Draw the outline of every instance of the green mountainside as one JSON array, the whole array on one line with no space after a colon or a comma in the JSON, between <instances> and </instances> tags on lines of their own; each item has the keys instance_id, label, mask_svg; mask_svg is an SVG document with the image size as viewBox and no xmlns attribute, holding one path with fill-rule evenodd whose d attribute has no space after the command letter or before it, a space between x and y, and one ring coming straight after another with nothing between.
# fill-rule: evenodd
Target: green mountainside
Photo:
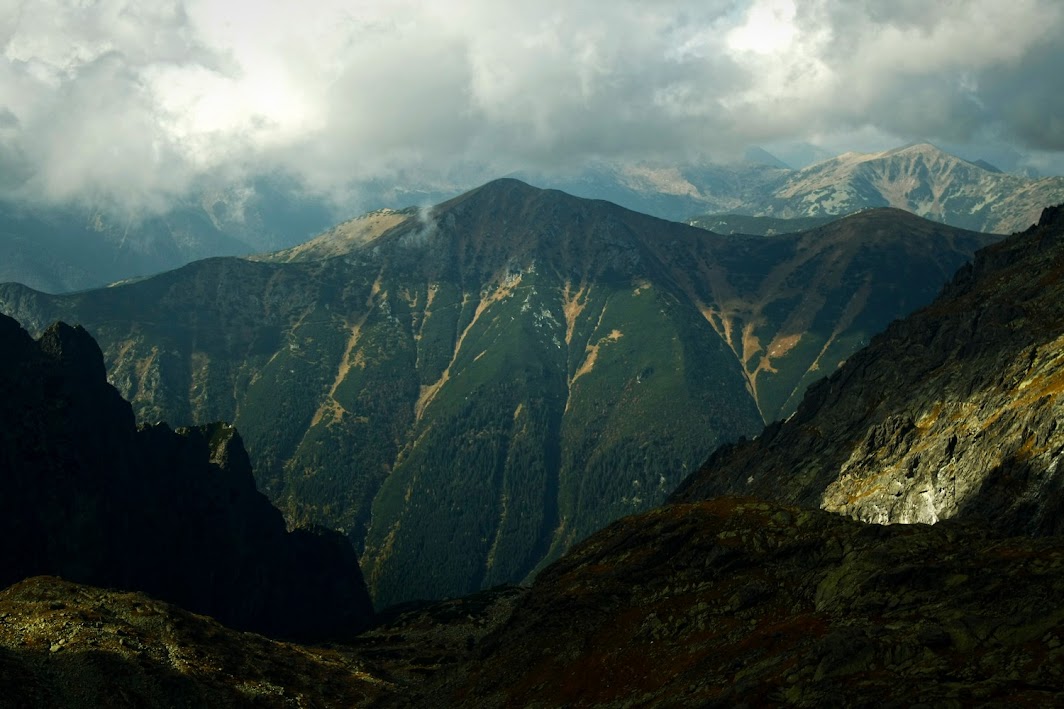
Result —
<instances>
[{"instance_id":1,"label":"green mountainside","mask_svg":"<svg viewBox=\"0 0 1064 709\"><path fill-rule=\"evenodd\" d=\"M0 286L0 308L36 332L57 318L83 323L105 351L110 381L130 400L139 419L181 425L232 419L240 429L255 467L258 486L295 522L314 522L343 530L361 551L362 566L377 604L454 595L524 578L612 519L659 504L684 475L720 444L756 433L764 422L790 415L808 383L830 372L891 321L931 300L949 276L993 236L955 230L896 210L871 210L801 234L772 237L725 236L502 179L385 227L340 229L307 252L264 260L211 259L138 282L65 296L47 296L18 285Z\"/></svg>"}]
</instances>

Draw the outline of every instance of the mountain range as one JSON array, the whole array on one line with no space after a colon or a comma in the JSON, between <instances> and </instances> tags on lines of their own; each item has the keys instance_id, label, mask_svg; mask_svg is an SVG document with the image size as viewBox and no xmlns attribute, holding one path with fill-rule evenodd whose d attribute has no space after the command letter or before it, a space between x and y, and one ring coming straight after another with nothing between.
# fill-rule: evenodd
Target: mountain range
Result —
<instances>
[{"instance_id":1,"label":"mountain range","mask_svg":"<svg viewBox=\"0 0 1064 709\"><path fill-rule=\"evenodd\" d=\"M749 206L759 204L769 188L794 171L784 166L757 161L743 161L736 163L702 163L686 164L652 163L594 163L573 174L557 174L522 171L515 173L513 177L540 187L560 190L581 198L606 200L635 211L674 221L683 221L698 214L746 211Z\"/></svg>"},{"instance_id":2,"label":"mountain range","mask_svg":"<svg viewBox=\"0 0 1064 709\"><path fill-rule=\"evenodd\" d=\"M1034 178L1004 173L985 161L967 162L928 144L917 144L881 153L828 156L818 152L819 162L794 171L762 149L751 151L742 163L594 163L576 173L517 172L515 176L542 187L558 189L580 197L608 200L635 211L728 233L786 233L813 227L820 220L874 207L894 207L958 227L991 233L1009 233L1025 229L1036 220L1042 206L1064 199L1064 177ZM202 186L166 209L131 209L103 204L35 204L11 199L0 200L0 282L14 281L51 293L76 291L158 273L201 258L262 252L296 246L362 207L383 210L413 210L458 194L477 182L485 168L465 165L443 179L422 184L413 179L406 187L370 183L357 185L348 200L309 193L295 180L281 175L259 176L243 184ZM759 223L750 217L807 219L790 224Z\"/></svg>"},{"instance_id":3,"label":"mountain range","mask_svg":"<svg viewBox=\"0 0 1064 709\"><path fill-rule=\"evenodd\" d=\"M792 414L806 386L836 368L892 320L930 301L954 271L995 236L957 230L895 210L870 210L806 232L772 237L722 235L503 179L428 210L380 211L346 223L302 246L255 260L211 259L138 282L66 296L48 296L11 283L0 288L0 307L36 333L58 318L84 324L104 350L111 382L130 400L139 419L190 426L216 420L235 421L247 444L259 487L294 521L342 529L357 546L377 606L415 598L440 598L528 578L580 539L618 517L656 505L719 444L756 434L766 422Z\"/></svg>"},{"instance_id":4,"label":"mountain range","mask_svg":"<svg viewBox=\"0 0 1064 709\"><path fill-rule=\"evenodd\" d=\"M1062 393L1060 291L1064 269L1064 206L1043 211L1037 226L980 250L931 304L895 323L808 392L788 420L771 424L754 439L721 448L674 494L672 504L615 521L543 569L529 587L498 589L440 603L393 608L379 617L380 625L341 645L302 646L242 633L145 595L107 590L46 576L25 579L0 592L0 703L20 707L203 704L238 706L557 706L912 705L920 702L960 706L1056 705L1064 698L1064 546L1061 542L1058 422ZM103 355L85 331L58 323L34 341L11 320L0 318L5 490L6 557L78 563L128 564L130 550L153 552L130 567L174 571L166 544L197 538L204 511L187 502L207 499L212 520L239 528L243 513L269 507L249 488L238 437L223 424L176 433L161 423L133 429L131 410L103 380ZM260 263L217 261L229 268L278 269L352 261L364 251L386 253L392 238L430 242L448 229L445 206L395 232L388 229L350 254L324 262ZM248 589L246 601L290 581L320 590L312 573L335 566L302 552L304 567ZM226 553L193 544L188 559L207 565ZM523 194L529 188L508 182L484 188L495 205L507 189ZM339 237L360 242L378 226L342 229ZM25 307L43 307L39 296L11 286ZM217 572L254 547L254 531ZM778 500L715 496L739 489ZM40 572L42 566L5 566L14 576ZM39 534L27 533L23 520L47 521ZM206 533L212 545L229 537Z\"/></svg>"},{"instance_id":5,"label":"mountain range","mask_svg":"<svg viewBox=\"0 0 1064 709\"><path fill-rule=\"evenodd\" d=\"M1064 199L1064 176L1033 179L1004 173L989 166L965 161L924 142L876 154L848 153L813 165L788 175L779 183L772 185L760 203L749 207L751 215L780 217L809 217L844 214L868 207L891 206L937 221L972 230L1000 233L1021 231L1036 223L1043 208Z\"/></svg>"},{"instance_id":6,"label":"mountain range","mask_svg":"<svg viewBox=\"0 0 1064 709\"><path fill-rule=\"evenodd\" d=\"M811 706L946 704L973 706L1058 704L1064 694L1064 552L1059 470L1062 358L1060 293L1064 280L1064 211L1064 206L1044 210L1037 226L980 251L931 305L896 323L809 392L791 419L769 426L755 439L720 449L660 509L617 521L544 570L507 620L480 649L421 690L422 703L490 707L520 705L646 706L764 704ZM719 497L734 492L802 501L802 507L751 498Z\"/></svg>"},{"instance_id":7,"label":"mountain range","mask_svg":"<svg viewBox=\"0 0 1064 709\"><path fill-rule=\"evenodd\" d=\"M1037 221L1043 206L1064 200L1064 177L1031 178L1002 172L991 165L966 161L925 142L877 153L845 153L795 171L763 157L757 161L732 165L674 166L660 165L593 167L578 176L562 179L531 175L533 184L560 188L575 195L609 200L624 206L665 218L712 226L720 214L781 218L818 218L844 215L872 207L893 207L960 228L993 233L1010 233L1024 230Z\"/></svg>"}]
</instances>

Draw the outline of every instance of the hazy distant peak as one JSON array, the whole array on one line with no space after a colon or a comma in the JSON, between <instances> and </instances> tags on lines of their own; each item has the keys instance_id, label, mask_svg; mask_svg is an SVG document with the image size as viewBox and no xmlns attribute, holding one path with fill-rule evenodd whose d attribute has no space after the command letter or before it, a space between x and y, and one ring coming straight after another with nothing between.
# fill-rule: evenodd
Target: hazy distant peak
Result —
<instances>
[{"instance_id":1,"label":"hazy distant peak","mask_svg":"<svg viewBox=\"0 0 1064 709\"><path fill-rule=\"evenodd\" d=\"M770 152L758 146L754 146L745 150L744 157L744 162L759 165L765 165L771 167L790 170L794 168Z\"/></svg>"},{"instance_id":2,"label":"hazy distant peak","mask_svg":"<svg viewBox=\"0 0 1064 709\"><path fill-rule=\"evenodd\" d=\"M933 154L948 154L933 144L927 141L920 141L906 144L880 153L883 156L906 153Z\"/></svg>"},{"instance_id":3,"label":"hazy distant peak","mask_svg":"<svg viewBox=\"0 0 1064 709\"><path fill-rule=\"evenodd\" d=\"M973 164L981 168L990 172L997 173L1004 173L1004 171L999 168L991 163L983 159L978 159L973 162Z\"/></svg>"},{"instance_id":4,"label":"hazy distant peak","mask_svg":"<svg viewBox=\"0 0 1064 709\"><path fill-rule=\"evenodd\" d=\"M962 159L947 152L928 142L913 143L879 152L868 153L855 151L850 151L807 167L803 170L811 170L830 165L852 165L900 157L919 157L941 159L952 161L962 161Z\"/></svg>"},{"instance_id":5,"label":"hazy distant peak","mask_svg":"<svg viewBox=\"0 0 1064 709\"><path fill-rule=\"evenodd\" d=\"M1044 206L1064 199L1064 177L1035 181L1004 173L953 155L928 142L921 142L877 153L847 153L792 173L776 186L762 204L749 211L760 216L791 218L844 214L866 207L890 206L904 209L918 215L964 228L995 233L1009 233L1023 229L1035 221Z\"/></svg>"}]
</instances>

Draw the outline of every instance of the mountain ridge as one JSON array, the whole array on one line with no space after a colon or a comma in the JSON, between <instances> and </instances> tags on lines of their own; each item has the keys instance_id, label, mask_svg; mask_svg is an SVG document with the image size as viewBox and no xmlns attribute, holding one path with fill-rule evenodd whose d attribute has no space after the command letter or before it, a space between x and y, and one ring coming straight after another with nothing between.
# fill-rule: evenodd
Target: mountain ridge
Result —
<instances>
[{"instance_id":1,"label":"mountain ridge","mask_svg":"<svg viewBox=\"0 0 1064 709\"><path fill-rule=\"evenodd\" d=\"M59 317L83 322L104 345L111 381L130 399L142 421L235 420L253 458L258 486L295 522L313 522L343 530L359 548L365 573L379 604L462 592L527 578L578 540L615 518L656 504L719 443L756 433L765 421L788 414L807 383L833 368L893 319L933 298L941 282L993 236L964 232L894 212L871 212L813 232L775 237L725 236L505 179L404 219L363 245L346 243L323 259L277 263L231 259L206 260L144 281L69 296L48 297L14 285L0 286L0 306L33 329Z\"/></svg>"},{"instance_id":2,"label":"mountain ridge","mask_svg":"<svg viewBox=\"0 0 1064 709\"><path fill-rule=\"evenodd\" d=\"M847 153L792 173L772 188L762 203L750 207L757 216L802 217L848 213L864 207L892 206L959 227L988 232L1011 233L1023 230L1035 222L1045 205L1059 201L1064 195L1064 176L1033 180L993 171L945 152L928 143L918 143L878 153Z\"/></svg>"},{"instance_id":3,"label":"mountain ridge","mask_svg":"<svg viewBox=\"0 0 1064 709\"><path fill-rule=\"evenodd\" d=\"M1055 301L1064 249L1062 209L1045 209L1037 226L979 252L973 264L962 269L935 302L894 325L834 374L809 390L794 416L785 423L769 426L756 441L719 450L672 495L675 502L740 490L763 496L799 501L869 521L930 523L956 516L975 518L1016 533L1056 534L1061 532L1060 476L1055 473L1060 448L1055 423L1059 406L1060 331L1064 317Z\"/></svg>"},{"instance_id":4,"label":"mountain ridge","mask_svg":"<svg viewBox=\"0 0 1064 709\"><path fill-rule=\"evenodd\" d=\"M695 214L730 212L765 217L808 217L841 215L867 207L896 206L955 226L986 232L1012 233L1032 224L1042 206L1064 199L1064 177L1032 179L1002 172L990 165L954 157L928 144L915 144L877 153L848 153L796 170L772 163L772 157L735 164L593 163L577 174L514 173L544 187L555 188L586 198L603 199L661 218L690 222ZM280 248L291 252L273 259L296 258L308 251L292 245L326 228L344 209L369 208L415 211L409 206L459 193L461 180L456 177L423 189L394 189L364 184L359 203L339 207L332 198L310 195L293 180L280 175L255 177L245 185L201 186L159 213L121 210L114 206L77 204L43 205L7 200L0 205L0 281L17 281L48 292L69 292L157 273L206 256L235 255ZM344 223L355 229L358 218ZM334 238L345 228L334 227Z\"/></svg>"}]
</instances>

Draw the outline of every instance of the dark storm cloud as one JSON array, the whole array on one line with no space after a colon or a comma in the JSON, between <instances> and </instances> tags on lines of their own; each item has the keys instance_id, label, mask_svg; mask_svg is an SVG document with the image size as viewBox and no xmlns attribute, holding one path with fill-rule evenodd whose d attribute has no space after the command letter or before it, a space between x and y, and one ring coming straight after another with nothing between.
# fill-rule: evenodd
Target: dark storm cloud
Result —
<instances>
[{"instance_id":1,"label":"dark storm cloud","mask_svg":"<svg viewBox=\"0 0 1064 709\"><path fill-rule=\"evenodd\" d=\"M1061 145L1051 128L1053 111L1061 104L1053 73L1064 61L1064 45L1059 40L1064 24L1064 5L1050 0L970 0L946 3L931 3L902 0L869 0L853 2L802 2L796 21L810 37L830 27L816 54L831 70L836 88L817 109L825 122L870 126L906 138L930 137L961 141L990 136L1013 141L1026 148L1059 150Z\"/></svg>"},{"instance_id":2,"label":"dark storm cloud","mask_svg":"<svg viewBox=\"0 0 1064 709\"><path fill-rule=\"evenodd\" d=\"M1064 90L1062 90L1061 71L1064 66L1064 51L1059 42L1045 44L1026 55L1021 63L991 68L982 78L985 86L981 94L989 118L1009 127L1010 131L1025 144L1046 150L1064 151Z\"/></svg>"}]
</instances>

